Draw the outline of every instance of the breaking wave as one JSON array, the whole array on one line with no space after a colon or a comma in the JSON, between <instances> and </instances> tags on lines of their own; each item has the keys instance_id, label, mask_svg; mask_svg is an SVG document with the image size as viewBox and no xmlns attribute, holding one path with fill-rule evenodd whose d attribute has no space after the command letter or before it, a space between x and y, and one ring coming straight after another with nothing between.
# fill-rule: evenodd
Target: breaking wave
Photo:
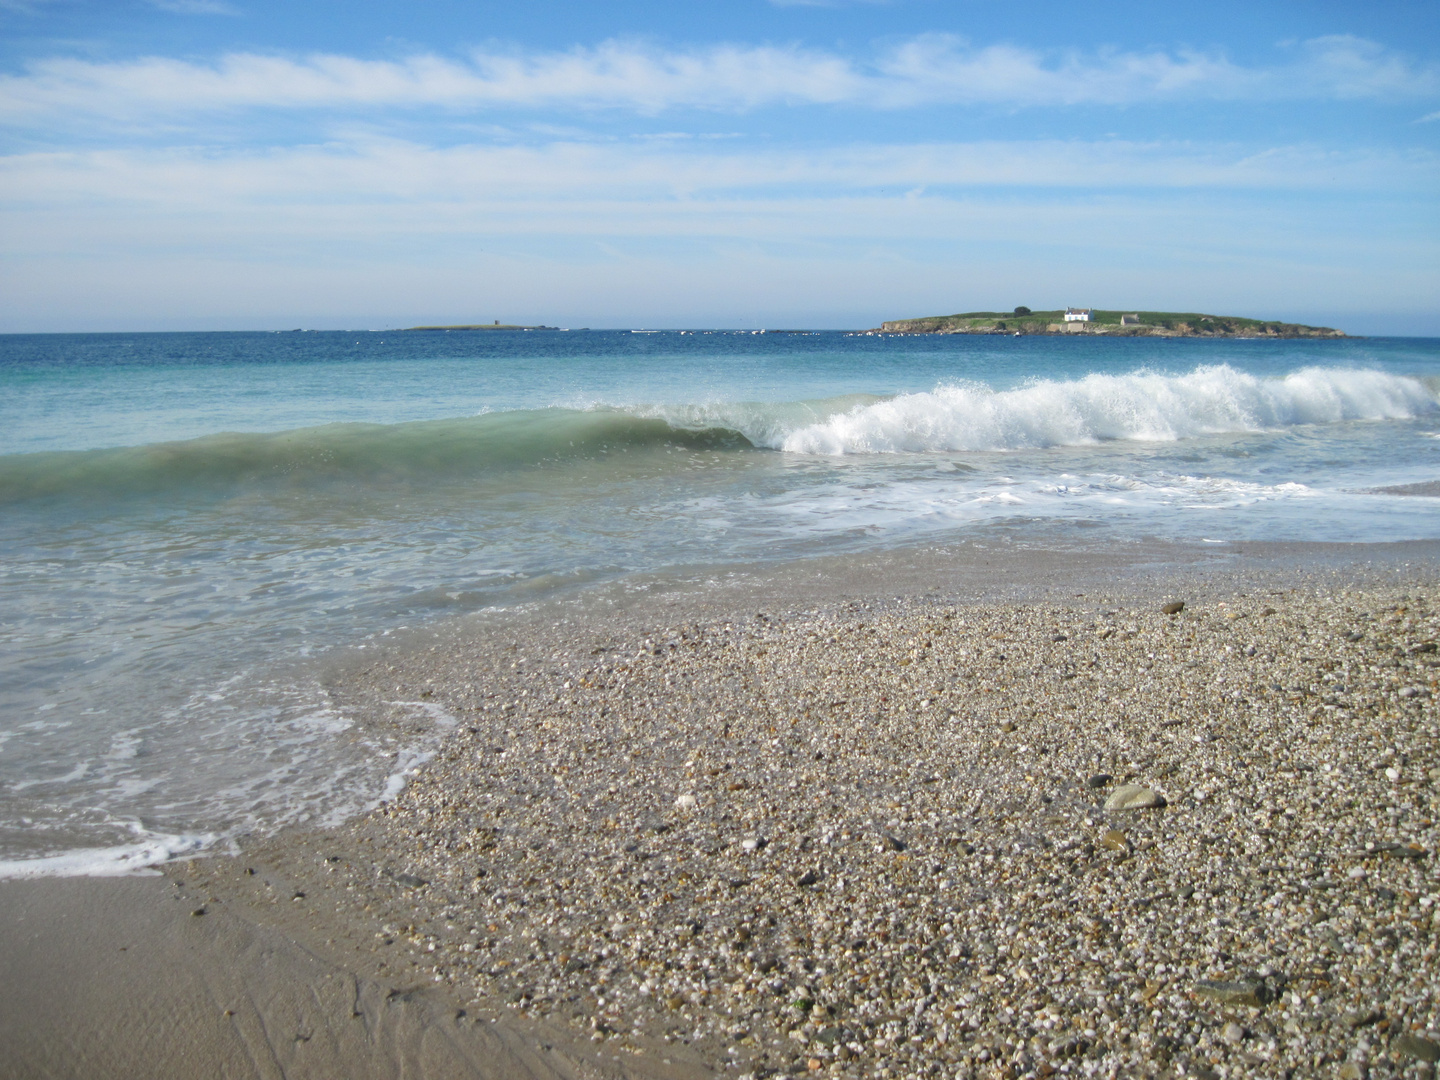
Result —
<instances>
[{"instance_id":1,"label":"breaking wave","mask_svg":"<svg viewBox=\"0 0 1440 1080\"><path fill-rule=\"evenodd\" d=\"M943 386L929 392L901 395L854 409L789 433L778 445L786 451L825 454L939 451L992 451L1090 444L1110 440L1169 441L1198 436L1360 420L1397 420L1440 411L1436 395L1419 379L1369 370L1306 368L1279 378L1258 377L1221 364L1178 375L1141 372L1124 375L1093 374L1074 381L1039 380L1015 389L999 391L974 383Z\"/></svg>"},{"instance_id":2,"label":"breaking wave","mask_svg":"<svg viewBox=\"0 0 1440 1080\"><path fill-rule=\"evenodd\" d=\"M822 455L940 451L999 451L1087 444L1110 440L1170 441L1197 436L1359 420L1397 420L1440 412L1436 392L1419 379L1369 370L1307 368L1279 378L1262 378L1219 364L1179 375L1139 372L1126 375L1091 375L1071 381L1040 380L1006 391L971 382L889 397L855 394L811 402L765 403L741 402L511 411L463 418L390 424L333 424L273 433L224 433L191 440L98 450L0 456L0 504L45 497L154 495L257 484L299 486L330 482L422 484L431 479L477 475L494 470L660 449L727 452L769 450Z\"/></svg>"}]
</instances>

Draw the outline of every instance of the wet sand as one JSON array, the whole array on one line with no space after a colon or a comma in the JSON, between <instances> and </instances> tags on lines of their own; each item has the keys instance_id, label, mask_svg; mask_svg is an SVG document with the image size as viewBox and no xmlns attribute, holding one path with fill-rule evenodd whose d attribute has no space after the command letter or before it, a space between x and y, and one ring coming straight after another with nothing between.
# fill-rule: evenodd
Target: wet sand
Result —
<instances>
[{"instance_id":1,"label":"wet sand","mask_svg":"<svg viewBox=\"0 0 1440 1080\"><path fill-rule=\"evenodd\" d=\"M460 725L441 755L389 806L338 830L255 841L240 857L172 865L164 878L0 883L7 1003L0 1013L0 1076L724 1076L1321 1075L1421 1076L1436 1029L1437 907L1436 545L1289 547L1062 553L930 549L686 583L656 582L416 633L397 652L335 667L337 699L374 723L415 700L447 710ZM1127 811L1102 805L1129 781L1166 804Z\"/></svg>"},{"instance_id":2,"label":"wet sand","mask_svg":"<svg viewBox=\"0 0 1440 1080\"><path fill-rule=\"evenodd\" d=\"M110 1080L196 1080L200 1078L467 1078L537 1080L585 1075L536 1030L459 1016L449 997L360 975L304 946L304 933L276 918L158 876L115 879L58 879L0 882L0 906L7 930L0 942L0 972L5 972L0 1008L0 1076L8 1078L106 1078Z\"/></svg>"}]
</instances>

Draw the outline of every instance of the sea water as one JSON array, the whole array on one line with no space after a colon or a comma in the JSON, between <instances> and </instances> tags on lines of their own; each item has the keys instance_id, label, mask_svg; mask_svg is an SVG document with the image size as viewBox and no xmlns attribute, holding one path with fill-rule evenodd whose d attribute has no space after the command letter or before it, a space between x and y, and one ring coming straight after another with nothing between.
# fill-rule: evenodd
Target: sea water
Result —
<instances>
[{"instance_id":1,"label":"sea water","mask_svg":"<svg viewBox=\"0 0 1440 1080\"><path fill-rule=\"evenodd\" d=\"M1440 341L1408 338L1306 341L854 335L840 333L481 331L0 336L0 875L122 871L292 824L337 822L393 792L451 719L429 702L399 702L415 723L395 732L365 727L331 700L318 660L373 646L400 629L649 575L956 541L1119 546L1153 539L1189 544L1266 540L1380 541L1440 538L1437 500L1383 490L1440 480Z\"/></svg>"}]
</instances>

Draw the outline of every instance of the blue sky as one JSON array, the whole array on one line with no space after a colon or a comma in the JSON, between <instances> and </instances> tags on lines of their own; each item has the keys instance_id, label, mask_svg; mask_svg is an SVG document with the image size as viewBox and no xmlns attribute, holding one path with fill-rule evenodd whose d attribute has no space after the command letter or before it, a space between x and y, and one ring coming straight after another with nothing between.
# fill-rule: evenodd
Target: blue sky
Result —
<instances>
[{"instance_id":1,"label":"blue sky","mask_svg":"<svg viewBox=\"0 0 1440 1080\"><path fill-rule=\"evenodd\" d=\"M1024 305L1195 309L1336 324L1356 333L1440 333L1440 6L1433 3L1146 4L873 2L553 3L273 3L268 0L0 0L0 331L375 326L498 319L575 326L870 326L885 318Z\"/></svg>"}]
</instances>

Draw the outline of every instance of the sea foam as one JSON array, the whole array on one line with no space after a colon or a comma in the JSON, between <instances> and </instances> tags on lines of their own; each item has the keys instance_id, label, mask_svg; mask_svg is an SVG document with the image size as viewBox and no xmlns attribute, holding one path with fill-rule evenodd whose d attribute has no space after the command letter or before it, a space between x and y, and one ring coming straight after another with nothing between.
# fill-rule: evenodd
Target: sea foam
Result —
<instances>
[{"instance_id":1,"label":"sea foam","mask_svg":"<svg viewBox=\"0 0 1440 1080\"><path fill-rule=\"evenodd\" d=\"M1403 419L1438 411L1440 403L1419 379L1367 370L1310 367L1276 378L1261 377L1216 364L1178 375L1142 371L1124 375L1092 374L1075 381L1038 380L1014 389L997 391L978 383L959 383L863 405L786 434L777 444L784 451L819 454L949 451L994 451L1090 444L1110 440L1169 441L1198 436L1357 420Z\"/></svg>"}]
</instances>

